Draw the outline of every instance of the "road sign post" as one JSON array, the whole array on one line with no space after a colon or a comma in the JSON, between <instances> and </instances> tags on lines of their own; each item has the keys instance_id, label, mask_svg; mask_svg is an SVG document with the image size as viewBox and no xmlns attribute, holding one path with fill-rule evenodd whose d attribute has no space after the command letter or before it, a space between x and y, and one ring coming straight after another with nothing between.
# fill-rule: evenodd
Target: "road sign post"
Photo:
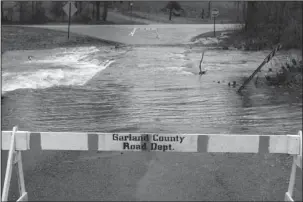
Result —
<instances>
[{"instance_id":1,"label":"road sign post","mask_svg":"<svg viewBox=\"0 0 303 202\"><path fill-rule=\"evenodd\" d=\"M132 9L133 6L133 2L130 2L131 15L131 22L133 20Z\"/></svg>"},{"instance_id":2,"label":"road sign post","mask_svg":"<svg viewBox=\"0 0 303 202\"><path fill-rule=\"evenodd\" d=\"M215 8L213 10L212 8L211 14L214 20L214 38L216 36L215 29L215 20L217 16L218 18L219 14L219 10Z\"/></svg>"},{"instance_id":3,"label":"road sign post","mask_svg":"<svg viewBox=\"0 0 303 202\"><path fill-rule=\"evenodd\" d=\"M216 17L212 17L214 18L214 38L216 36L215 29L215 21Z\"/></svg>"},{"instance_id":4,"label":"road sign post","mask_svg":"<svg viewBox=\"0 0 303 202\"><path fill-rule=\"evenodd\" d=\"M70 29L71 15L71 2L69 2L69 13L68 17L69 15L68 28L68 38L69 40Z\"/></svg>"},{"instance_id":5,"label":"road sign post","mask_svg":"<svg viewBox=\"0 0 303 202\"><path fill-rule=\"evenodd\" d=\"M70 1L63 7L64 12L65 12L69 19L68 20L68 38L69 40L70 30L71 18L77 11L77 9L74 4Z\"/></svg>"}]
</instances>

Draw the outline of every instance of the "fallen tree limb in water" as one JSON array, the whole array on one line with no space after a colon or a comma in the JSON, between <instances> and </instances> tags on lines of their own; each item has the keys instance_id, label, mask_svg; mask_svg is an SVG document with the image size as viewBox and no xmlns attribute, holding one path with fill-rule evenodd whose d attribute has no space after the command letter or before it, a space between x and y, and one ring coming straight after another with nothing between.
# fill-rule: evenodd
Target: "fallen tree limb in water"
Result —
<instances>
[{"instance_id":1,"label":"fallen tree limb in water","mask_svg":"<svg viewBox=\"0 0 303 202\"><path fill-rule=\"evenodd\" d=\"M237 92L240 93L243 88L244 90L244 88L253 78L261 69L261 68L273 58L276 52L282 48L282 45L280 44L278 44L272 51L264 60L258 67L250 76L247 80L244 81L243 85L239 88Z\"/></svg>"}]
</instances>

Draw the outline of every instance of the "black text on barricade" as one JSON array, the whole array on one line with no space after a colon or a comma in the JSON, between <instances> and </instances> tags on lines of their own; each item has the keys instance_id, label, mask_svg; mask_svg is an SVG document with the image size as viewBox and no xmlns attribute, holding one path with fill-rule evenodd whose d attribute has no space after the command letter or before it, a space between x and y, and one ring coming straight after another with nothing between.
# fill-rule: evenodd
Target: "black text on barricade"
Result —
<instances>
[{"instance_id":1,"label":"black text on barricade","mask_svg":"<svg viewBox=\"0 0 303 202\"><path fill-rule=\"evenodd\" d=\"M173 145L174 143L181 144L182 144L185 137L183 136L178 135L172 136L162 136L158 134L145 134L137 135L127 134L129 135L121 134L113 134L113 139L114 141L118 141L122 143L123 150L139 150L143 151L145 150L162 151L164 151L162 152L174 150ZM139 143L134 143L134 142L138 142Z\"/></svg>"}]
</instances>

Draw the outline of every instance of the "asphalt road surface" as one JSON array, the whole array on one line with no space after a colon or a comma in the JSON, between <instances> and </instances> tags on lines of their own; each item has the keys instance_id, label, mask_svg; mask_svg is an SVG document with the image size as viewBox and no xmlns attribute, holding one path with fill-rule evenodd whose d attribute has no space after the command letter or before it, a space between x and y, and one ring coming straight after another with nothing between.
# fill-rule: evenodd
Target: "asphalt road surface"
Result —
<instances>
[{"instance_id":1,"label":"asphalt road surface","mask_svg":"<svg viewBox=\"0 0 303 202\"><path fill-rule=\"evenodd\" d=\"M190 43L191 38L200 34L208 32L213 31L213 25L209 24L198 25L194 24L183 25L177 24L154 24L152 25L71 25L70 32L89 36L107 40L114 41L131 45L138 45L161 44L186 44ZM33 25L29 27L38 27L57 30L62 31L67 31L68 29L67 25ZM230 29L234 29L238 25L230 24L217 24L216 27L216 31L220 31ZM135 29L133 28L138 28L133 36L130 36L130 33ZM156 37L156 29L159 35L159 38Z\"/></svg>"},{"instance_id":2,"label":"asphalt road surface","mask_svg":"<svg viewBox=\"0 0 303 202\"><path fill-rule=\"evenodd\" d=\"M130 152L125 153L109 152L94 153L84 152L44 152L35 154L24 152L26 188L29 194L29 200L50 201L56 200L73 201L109 200L114 201L140 201L144 200L153 201L173 200L182 201L233 200L278 200L283 198L285 190L272 190L275 183L281 183L280 175L269 178L268 173L279 173L281 169L280 165L273 166L273 158L255 155L207 154L181 153L160 153ZM16 199L16 182L14 181L12 188L12 199ZM259 167L266 168L266 172L261 172Z\"/></svg>"}]
</instances>

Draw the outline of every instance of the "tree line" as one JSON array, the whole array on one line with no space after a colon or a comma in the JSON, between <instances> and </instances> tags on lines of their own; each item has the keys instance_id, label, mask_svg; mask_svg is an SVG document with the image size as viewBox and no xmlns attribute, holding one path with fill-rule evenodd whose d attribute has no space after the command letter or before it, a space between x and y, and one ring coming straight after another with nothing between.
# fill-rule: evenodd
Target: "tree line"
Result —
<instances>
[{"instance_id":1,"label":"tree line","mask_svg":"<svg viewBox=\"0 0 303 202\"><path fill-rule=\"evenodd\" d=\"M19 18L19 22L23 22L28 21L35 23L41 23L46 22L50 20L55 20L53 19L47 19L45 13L47 8L50 12L58 18L64 19L66 15L62 8L68 2L64 2L58 1L50 2L51 4L46 8L43 1L20 1L15 3L12 8L8 8L11 10L17 11L20 13ZM92 7L91 13L90 13L92 17L91 20L95 20L97 21L101 20L106 21L107 19L108 7L113 2L105 1L75 1L74 3L77 9L75 16L88 17L90 16L85 16L82 12L85 7L89 5ZM4 10L3 1L1 1L1 16L2 20L9 20L5 14Z\"/></svg>"},{"instance_id":2,"label":"tree line","mask_svg":"<svg viewBox=\"0 0 303 202\"><path fill-rule=\"evenodd\" d=\"M282 42L284 43L284 46L290 46L298 48L302 46L302 17L303 3L300 1L249 1L247 2L242 2L242 8L244 19L244 26L243 31L253 38L260 41L260 42L264 41L271 42L273 45Z\"/></svg>"},{"instance_id":3,"label":"tree line","mask_svg":"<svg viewBox=\"0 0 303 202\"><path fill-rule=\"evenodd\" d=\"M92 16L90 20L100 21L102 18L103 22L107 20L108 9L110 5L119 4L124 4L129 3L128 10L130 10L130 1L125 1L127 2L121 1L74 1L75 5L78 10L74 15L85 18L89 18L88 13L84 14L82 12L87 5L91 5L92 9L90 15ZM44 2L34 1L28 1L24 2L20 1L16 1L14 6L20 13L19 18L19 22L30 21L34 23L42 23L47 20L45 14L45 8L42 4ZM53 1L49 7L51 13L58 17L63 19L66 15L62 8L67 2ZM162 9L168 9L169 13L168 19L171 20L172 18L173 10L180 10L184 11L181 6L179 2L175 1L168 1L166 7ZM211 7L211 3L209 0L208 5L207 13L204 17L210 18ZM3 0L1 3L2 19L5 19L3 8ZM24 15L29 13L32 16L29 18L24 18ZM52 18L48 20L53 20ZM204 16L204 14L201 15Z\"/></svg>"}]
</instances>

